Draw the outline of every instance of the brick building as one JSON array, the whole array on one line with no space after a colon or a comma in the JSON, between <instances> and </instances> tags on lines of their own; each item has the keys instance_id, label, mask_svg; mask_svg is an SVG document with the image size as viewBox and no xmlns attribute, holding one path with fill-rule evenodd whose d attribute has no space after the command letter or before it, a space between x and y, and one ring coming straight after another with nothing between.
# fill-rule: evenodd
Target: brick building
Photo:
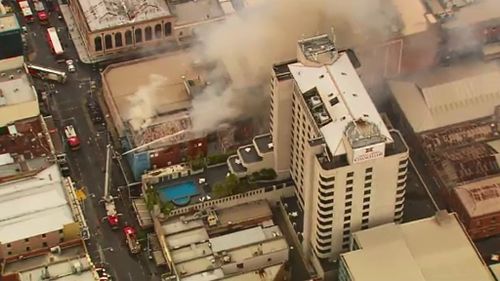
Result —
<instances>
[{"instance_id":1,"label":"brick building","mask_svg":"<svg viewBox=\"0 0 500 281\"><path fill-rule=\"evenodd\" d=\"M450 202L452 208L459 216L470 236L473 240L492 236L500 234L500 175L494 177L469 183L454 188L451 195Z\"/></svg>"}]
</instances>

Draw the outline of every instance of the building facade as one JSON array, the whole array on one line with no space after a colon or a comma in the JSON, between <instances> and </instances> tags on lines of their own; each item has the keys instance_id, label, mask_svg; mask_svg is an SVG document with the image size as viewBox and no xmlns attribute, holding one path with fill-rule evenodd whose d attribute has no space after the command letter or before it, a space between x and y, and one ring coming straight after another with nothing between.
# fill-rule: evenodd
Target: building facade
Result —
<instances>
[{"instance_id":1,"label":"building facade","mask_svg":"<svg viewBox=\"0 0 500 281\"><path fill-rule=\"evenodd\" d=\"M349 236L352 232L385 223L401 220L403 213L406 177L408 162L408 149L399 133L387 129L357 74L347 52L338 52L330 39L325 35L299 41L298 47L298 60L275 65L271 82L271 127L273 163L272 167L282 176L289 174L294 181L299 205L303 212L303 232L298 234L303 240L303 250L317 268L322 268L321 263L335 260L339 254L349 249ZM239 154L227 160L231 170L242 176L251 172L254 164L250 164ZM262 152L255 143L253 150Z\"/></svg>"},{"instance_id":2,"label":"building facade","mask_svg":"<svg viewBox=\"0 0 500 281\"><path fill-rule=\"evenodd\" d=\"M500 177L496 176L487 179L471 182L454 188L451 192L449 199L450 205L453 211L457 212L460 219L470 236L474 240L494 236L500 234Z\"/></svg>"},{"instance_id":3,"label":"building facade","mask_svg":"<svg viewBox=\"0 0 500 281\"><path fill-rule=\"evenodd\" d=\"M2 43L0 46L0 60L19 56L23 56L23 44L21 34L21 29L17 20L15 14L8 14L2 15L0 10L0 40Z\"/></svg>"},{"instance_id":4,"label":"building facade","mask_svg":"<svg viewBox=\"0 0 500 281\"><path fill-rule=\"evenodd\" d=\"M75 19L76 25L82 37L90 58L96 59L103 56L126 52L136 49L158 45L167 41L173 39L173 26L175 19L171 14L165 1L161 0L152 0L140 2L124 2L105 0L85 1L75 0L71 0L68 5Z\"/></svg>"},{"instance_id":5,"label":"building facade","mask_svg":"<svg viewBox=\"0 0 500 281\"><path fill-rule=\"evenodd\" d=\"M0 260L17 258L21 256L26 257L47 251L51 248L75 240L81 241L83 216L80 209L75 207L76 199L73 192L72 181L61 176L58 166L54 164L35 174L27 174L25 178L19 179L14 182L1 183L1 193L0 207L4 210L0 216Z\"/></svg>"}]
</instances>

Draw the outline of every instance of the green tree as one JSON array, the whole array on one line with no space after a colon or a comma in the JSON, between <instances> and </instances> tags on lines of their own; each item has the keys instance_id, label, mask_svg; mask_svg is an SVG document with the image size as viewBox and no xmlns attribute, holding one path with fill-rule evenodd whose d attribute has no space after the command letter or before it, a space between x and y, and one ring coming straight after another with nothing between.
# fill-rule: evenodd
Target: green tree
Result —
<instances>
[{"instance_id":1,"label":"green tree","mask_svg":"<svg viewBox=\"0 0 500 281\"><path fill-rule=\"evenodd\" d=\"M166 201L168 202L162 202L161 207L161 212L166 215L169 215L171 211L175 208L174 204L170 201Z\"/></svg>"},{"instance_id":2,"label":"green tree","mask_svg":"<svg viewBox=\"0 0 500 281\"><path fill-rule=\"evenodd\" d=\"M154 189L150 189L146 191L146 194L145 199L147 208L151 211L153 209L154 205L158 204L160 200L159 195Z\"/></svg>"},{"instance_id":3,"label":"green tree","mask_svg":"<svg viewBox=\"0 0 500 281\"><path fill-rule=\"evenodd\" d=\"M219 198L232 195L241 191L242 188L240 186L241 183L239 179L236 175L232 174L231 174L225 178L223 182L217 183L215 184L213 188L213 192L215 197Z\"/></svg>"}]
</instances>

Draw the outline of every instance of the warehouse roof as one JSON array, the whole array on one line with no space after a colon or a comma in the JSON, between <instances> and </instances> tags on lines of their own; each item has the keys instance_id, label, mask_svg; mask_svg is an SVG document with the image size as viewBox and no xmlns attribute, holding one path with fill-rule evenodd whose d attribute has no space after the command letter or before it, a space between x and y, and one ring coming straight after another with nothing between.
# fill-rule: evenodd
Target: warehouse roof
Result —
<instances>
[{"instance_id":1,"label":"warehouse roof","mask_svg":"<svg viewBox=\"0 0 500 281\"><path fill-rule=\"evenodd\" d=\"M62 229L64 225L69 224L74 222L73 215L67 200L66 195L65 186L57 165L52 166L40 172L34 176L0 185L0 242L4 244L57 230Z\"/></svg>"},{"instance_id":2,"label":"warehouse roof","mask_svg":"<svg viewBox=\"0 0 500 281\"><path fill-rule=\"evenodd\" d=\"M467 63L445 68L439 68L427 74L414 76L403 80L394 80L389 82L390 88L398 104L415 132L421 132L490 115L494 112L494 106L500 103L500 85L496 81L500 81L500 68L495 63L486 63Z\"/></svg>"}]
</instances>

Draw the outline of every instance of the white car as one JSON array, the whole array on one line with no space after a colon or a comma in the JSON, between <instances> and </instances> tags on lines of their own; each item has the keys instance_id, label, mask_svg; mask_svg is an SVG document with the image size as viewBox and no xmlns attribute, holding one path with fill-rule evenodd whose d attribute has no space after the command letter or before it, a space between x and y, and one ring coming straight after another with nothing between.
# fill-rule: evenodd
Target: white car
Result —
<instances>
[{"instance_id":1,"label":"white car","mask_svg":"<svg viewBox=\"0 0 500 281\"><path fill-rule=\"evenodd\" d=\"M67 71L71 73L76 72L76 68L74 64L73 60L66 60L67 70Z\"/></svg>"}]
</instances>

